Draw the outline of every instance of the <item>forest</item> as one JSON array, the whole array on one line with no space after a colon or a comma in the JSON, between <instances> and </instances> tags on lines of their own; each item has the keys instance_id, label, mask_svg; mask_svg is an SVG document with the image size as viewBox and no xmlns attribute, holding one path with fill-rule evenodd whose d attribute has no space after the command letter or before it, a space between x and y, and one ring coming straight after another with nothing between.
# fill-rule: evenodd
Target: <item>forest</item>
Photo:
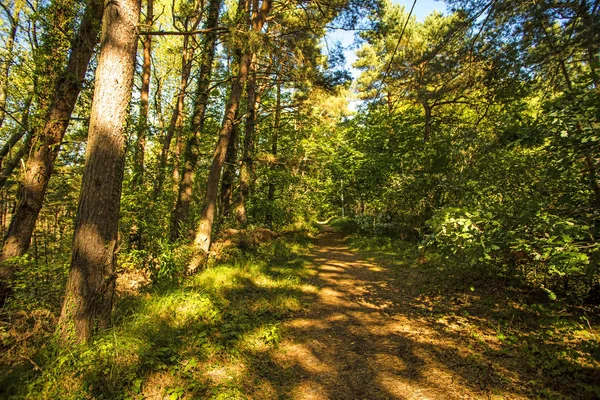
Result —
<instances>
[{"instance_id":1,"label":"forest","mask_svg":"<svg viewBox=\"0 0 600 400\"><path fill-rule=\"evenodd\" d=\"M0 0L0 398L15 399L554 399L600 399L600 0L444 0L445 10L417 19L414 7L427 0L67 0ZM355 37L350 48L331 37L334 32Z\"/></svg>"}]
</instances>

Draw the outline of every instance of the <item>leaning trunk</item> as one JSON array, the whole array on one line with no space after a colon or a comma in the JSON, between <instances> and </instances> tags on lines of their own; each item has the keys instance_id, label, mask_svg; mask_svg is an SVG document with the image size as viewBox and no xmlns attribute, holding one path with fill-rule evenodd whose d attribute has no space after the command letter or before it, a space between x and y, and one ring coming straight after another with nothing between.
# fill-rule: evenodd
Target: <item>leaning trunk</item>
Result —
<instances>
[{"instance_id":1,"label":"leaning trunk","mask_svg":"<svg viewBox=\"0 0 600 400\"><path fill-rule=\"evenodd\" d=\"M197 253L190 263L189 268L193 270L197 269L201 264L205 254L207 254L210 247L212 235L212 228L214 220L215 208L221 172L225 158L232 128L235 122L235 117L238 107L244 84L247 78L251 59L250 55L247 51L241 58L239 71L237 77L232 85L232 89L226 107L225 115L220 132L219 139L213 157L207 183L206 195L197 230L194 242L194 246ZM254 1L255 5L253 15L253 30L260 33L271 8L272 0L264 0L259 11L257 5L258 1Z\"/></svg>"},{"instance_id":2,"label":"leaning trunk","mask_svg":"<svg viewBox=\"0 0 600 400\"><path fill-rule=\"evenodd\" d=\"M8 179L16 168L21 162L21 161L30 150L31 148L31 142L33 137L33 133L28 133L22 145L9 161L5 163L0 174L0 188L4 187Z\"/></svg>"},{"instance_id":3,"label":"leaning trunk","mask_svg":"<svg viewBox=\"0 0 600 400\"><path fill-rule=\"evenodd\" d=\"M117 248L118 219L125 158L125 146L124 127L133 84L140 8L139 0L114 0L107 3L103 21L102 44L95 79L95 87L90 119L85 167L75 226L71 266L59 324L60 337L66 342L88 342L95 329L108 327L115 283L115 261Z\"/></svg>"},{"instance_id":4,"label":"leaning trunk","mask_svg":"<svg viewBox=\"0 0 600 400\"><path fill-rule=\"evenodd\" d=\"M8 35L5 41L6 46L5 50L6 56L0 63L0 127L3 125L6 114L5 110L8 91L8 86L10 66L13 61L13 52L15 40L17 32L21 3L19 2L15 2L15 8L13 16L7 13L7 16L10 21L10 26Z\"/></svg>"},{"instance_id":5,"label":"leaning trunk","mask_svg":"<svg viewBox=\"0 0 600 400\"><path fill-rule=\"evenodd\" d=\"M272 143L271 152L274 160L276 160L278 151L278 139L281 122L281 82L277 82L277 86L275 118L273 126ZM272 174L269 180L267 200L268 198L268 206L265 223L271 230L273 226L273 214L275 199L275 181L273 173L276 169L276 164L272 164Z\"/></svg>"},{"instance_id":6,"label":"leaning trunk","mask_svg":"<svg viewBox=\"0 0 600 400\"><path fill-rule=\"evenodd\" d=\"M223 175L221 183L220 208L220 216L227 216L230 210L233 191L233 185L235 178L237 155L237 148L236 144L239 128L239 124L236 124L232 130L229 142Z\"/></svg>"},{"instance_id":7,"label":"leaning trunk","mask_svg":"<svg viewBox=\"0 0 600 400\"><path fill-rule=\"evenodd\" d=\"M103 2L99 0L91 0L87 7L72 48L66 68L56 83L56 88L54 100L49 110L46 122L41 132L33 141L30 154L25 166L20 198L6 235L0 261L5 261L12 257L21 256L27 251L43 201L57 155L69 122L70 117L81 89L87 68L97 42L100 29L100 20L103 9ZM9 267L2 267L0 274L0 280L11 279L14 271ZM0 284L0 292L5 284Z\"/></svg>"},{"instance_id":8,"label":"leaning trunk","mask_svg":"<svg viewBox=\"0 0 600 400\"><path fill-rule=\"evenodd\" d=\"M4 159L11 151L17 144L27 132L29 123L28 122L31 104L33 99L33 91L28 97L22 112L21 119L17 128L15 132L11 135L9 139L0 149L0 166L2 166Z\"/></svg>"},{"instance_id":9,"label":"leaning trunk","mask_svg":"<svg viewBox=\"0 0 600 400\"><path fill-rule=\"evenodd\" d=\"M247 108L247 117L245 127L244 145L243 149L242 162L240 173L240 182L239 186L240 196L236 211L236 215L238 222L242 228L246 228L247 224L247 218L246 203L249 196L249 192L253 160L252 160L254 144L254 139L256 123L256 106L257 102L256 95L256 55L252 56L251 68L247 88L248 101Z\"/></svg>"},{"instance_id":10,"label":"leaning trunk","mask_svg":"<svg viewBox=\"0 0 600 400\"><path fill-rule=\"evenodd\" d=\"M190 270L195 270L201 263L204 254L208 253L211 241L212 226L214 221L215 209L221 173L226 156L230 138L231 132L234 126L236 114L243 89L244 82L246 81L250 57L247 53L241 57L238 76L232 85L230 96L227 102L225 115L219 135L219 139L213 155L211 166L208 177L207 184L206 195L203 209L200 216L200 221L198 226L194 243L196 250L203 254L198 254L192 261L190 265Z\"/></svg>"},{"instance_id":11,"label":"leaning trunk","mask_svg":"<svg viewBox=\"0 0 600 400\"><path fill-rule=\"evenodd\" d=\"M206 108L208 103L209 93L217 35L215 29L218 25L219 11L221 7L222 0L212 0L209 5L208 14L204 27L207 31L203 44L203 49L197 88L190 136L186 144L184 156L183 170L179 184L177 199L173 213L171 229L171 239L175 242L181 235L181 226L188 222L189 212L199 155L199 143L204 124Z\"/></svg>"}]
</instances>

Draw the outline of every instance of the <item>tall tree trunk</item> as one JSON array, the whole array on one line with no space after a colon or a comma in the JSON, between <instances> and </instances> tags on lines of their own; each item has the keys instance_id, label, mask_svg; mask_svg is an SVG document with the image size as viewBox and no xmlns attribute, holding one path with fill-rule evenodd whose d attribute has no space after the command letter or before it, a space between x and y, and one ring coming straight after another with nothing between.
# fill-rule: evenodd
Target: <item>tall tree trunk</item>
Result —
<instances>
[{"instance_id":1,"label":"tall tree trunk","mask_svg":"<svg viewBox=\"0 0 600 400\"><path fill-rule=\"evenodd\" d=\"M274 159L276 159L278 151L278 138L281 122L281 83L279 80L277 83L275 120L273 125L272 144L271 151ZM271 175L268 187L268 201L269 207L266 214L265 223L272 230L273 224L273 212L275 196L275 181ZM276 164L273 164L271 169L276 170Z\"/></svg>"},{"instance_id":2,"label":"tall tree trunk","mask_svg":"<svg viewBox=\"0 0 600 400\"><path fill-rule=\"evenodd\" d=\"M253 159L254 140L256 125L256 110L257 106L256 89L256 55L253 53L251 62L247 87L247 112L242 160L240 173L239 196L239 201L236 208L236 217L241 227L246 228L247 224L247 217L246 204L249 194L249 190L251 178L251 173L253 166Z\"/></svg>"},{"instance_id":3,"label":"tall tree trunk","mask_svg":"<svg viewBox=\"0 0 600 400\"><path fill-rule=\"evenodd\" d=\"M75 225L71 267L67 283L66 293L59 322L59 332L64 342L86 342L90 340L95 329L108 327L115 283L115 262L118 243L118 220L125 159L125 146L124 127L133 84L140 8L140 0L114 0L107 3L103 19L102 44L96 71L95 86L89 125L85 167Z\"/></svg>"},{"instance_id":4,"label":"tall tree trunk","mask_svg":"<svg viewBox=\"0 0 600 400\"><path fill-rule=\"evenodd\" d=\"M220 214L222 216L228 216L231 206L231 202L233 191L233 186L235 178L237 155L237 148L236 144L239 131L239 123L236 123L232 130L229 142L221 184L221 193L220 197L221 201Z\"/></svg>"},{"instance_id":5,"label":"tall tree trunk","mask_svg":"<svg viewBox=\"0 0 600 400\"><path fill-rule=\"evenodd\" d=\"M230 136L233 126L244 84L247 78L251 59L250 54L247 52L242 55L238 74L232 85L230 96L226 105L225 114L217 145L214 154L207 182L206 195L194 241L194 246L197 253L191 261L189 266L190 270L196 270L201 264L210 247L212 236L212 228L214 220L215 208L222 166L225 159ZM263 0L260 10L256 7L253 12L256 16L253 15L253 28L256 33L261 31L271 8L272 0ZM259 2L255 0L255 5Z\"/></svg>"},{"instance_id":6,"label":"tall tree trunk","mask_svg":"<svg viewBox=\"0 0 600 400\"><path fill-rule=\"evenodd\" d=\"M190 46L190 35L185 35L183 39L182 54L182 68L180 82L175 105L169 126L166 134L164 140L159 161L158 174L154 189L154 199L157 199L159 194L163 187L165 176L165 170L172 139L176 138L176 153L174 163L173 174L175 186L179 183L179 177L180 161L182 150L182 136L184 116L185 97L191 72L193 57L195 50L194 46ZM193 28L197 27L197 22Z\"/></svg>"},{"instance_id":7,"label":"tall tree trunk","mask_svg":"<svg viewBox=\"0 0 600 400\"><path fill-rule=\"evenodd\" d=\"M194 244L194 248L204 254L197 254L192 261L190 265L190 270L194 270L198 268L201 263L204 256L208 251L210 246L215 212L215 208L221 174L222 167L225 160L231 133L235 122L235 118L245 81L247 77L250 58L248 54L244 54L239 61L240 65L238 74L232 85L230 96L227 102L225 110L225 115L219 135L219 139L215 149L207 181L206 195L203 209L200 216L200 222L197 229Z\"/></svg>"},{"instance_id":8,"label":"tall tree trunk","mask_svg":"<svg viewBox=\"0 0 600 400\"><path fill-rule=\"evenodd\" d=\"M172 217L171 230L171 239L175 241L181 237L181 227L189 220L189 209L192 198L193 188L199 155L199 144L203 129L209 96L209 91L214 59L217 36L215 29L218 25L219 16L222 0L211 0L209 4L208 13L204 27L207 31L202 44L202 56L195 97L194 113L192 119L191 132L185 147L183 170L179 184L178 194Z\"/></svg>"},{"instance_id":9,"label":"tall tree trunk","mask_svg":"<svg viewBox=\"0 0 600 400\"><path fill-rule=\"evenodd\" d=\"M149 101L149 95L151 72L151 55L152 35L145 35L143 39L143 53L142 76L142 80L140 98L140 106L138 127L137 134L135 172L135 186L141 186L143 182L144 163L145 153L146 137L149 127L148 121ZM147 0L146 16L144 25L149 31L153 23L153 4L154 0Z\"/></svg>"},{"instance_id":10,"label":"tall tree trunk","mask_svg":"<svg viewBox=\"0 0 600 400\"><path fill-rule=\"evenodd\" d=\"M8 91L8 86L10 67L13 61L13 52L16 35L18 29L19 15L21 11L21 2L15 0L13 13L12 16L6 8L7 19L10 21L10 26L7 37L5 40L5 47L6 57L2 60L0 60L0 126L2 128L6 114L5 110Z\"/></svg>"},{"instance_id":11,"label":"tall tree trunk","mask_svg":"<svg viewBox=\"0 0 600 400\"><path fill-rule=\"evenodd\" d=\"M151 72L151 53L152 35L145 35L143 39L143 55L139 118L137 128L137 140L135 148L135 154L133 184L133 191L143 196L144 170L146 139L149 128L148 118L149 104L149 96ZM139 201L134 208L135 219L129 233L129 245L134 248L143 249L143 227L146 213ZM146 5L145 29L150 30L153 23L153 0L147 0Z\"/></svg>"},{"instance_id":12,"label":"tall tree trunk","mask_svg":"<svg viewBox=\"0 0 600 400\"><path fill-rule=\"evenodd\" d=\"M431 134L431 128L432 112L432 108L426 100L422 103L425 113L425 123L424 134L423 139L425 143L429 142Z\"/></svg>"},{"instance_id":13,"label":"tall tree trunk","mask_svg":"<svg viewBox=\"0 0 600 400\"><path fill-rule=\"evenodd\" d=\"M54 100L48 112L46 122L42 130L33 140L30 154L25 166L20 198L5 238L0 261L5 261L13 257L23 255L29 247L33 231L40 211L56 158L82 85L88 65L97 42L100 29L100 21L104 5L102 0L90 0L87 6L72 47L67 66L57 81ZM5 283L12 278L14 271L12 267L5 266L0 268L0 296L4 291Z\"/></svg>"}]
</instances>

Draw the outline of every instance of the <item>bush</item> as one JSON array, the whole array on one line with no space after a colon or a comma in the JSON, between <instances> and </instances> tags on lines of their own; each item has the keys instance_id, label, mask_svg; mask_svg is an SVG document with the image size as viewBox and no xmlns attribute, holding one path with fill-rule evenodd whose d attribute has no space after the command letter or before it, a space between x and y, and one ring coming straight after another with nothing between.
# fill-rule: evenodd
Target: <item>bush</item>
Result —
<instances>
[{"instance_id":1,"label":"bush","mask_svg":"<svg viewBox=\"0 0 600 400\"><path fill-rule=\"evenodd\" d=\"M573 300L582 301L598 283L599 275L597 260L600 248L598 244L590 240L590 228L575 220L541 211L527 217L507 215L493 217L491 213L458 208L447 207L437 211L427 223L432 232L426 239L426 245L437 249L446 260L449 266L458 269L479 269L504 277L517 278L524 284L544 290L551 299L556 299L557 294L569 297Z\"/></svg>"}]
</instances>

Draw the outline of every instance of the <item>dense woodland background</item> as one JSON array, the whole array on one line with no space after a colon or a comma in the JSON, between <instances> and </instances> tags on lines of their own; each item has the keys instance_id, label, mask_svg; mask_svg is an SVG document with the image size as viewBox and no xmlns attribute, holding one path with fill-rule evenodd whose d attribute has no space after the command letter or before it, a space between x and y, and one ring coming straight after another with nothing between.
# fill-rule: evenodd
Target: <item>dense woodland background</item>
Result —
<instances>
[{"instance_id":1,"label":"dense woodland background","mask_svg":"<svg viewBox=\"0 0 600 400\"><path fill-rule=\"evenodd\" d=\"M460 279L518 288L548 301L595 312L600 300L600 80L600 2L596 0L448 0L448 15L435 13L418 23L411 10L388 1L320 0L213 0L181 1L11 0L0 3L0 229L4 239L1 258L3 368L30 383L10 393L48 393L48 367L62 350L77 343L91 343L119 318L128 300L167 287L181 287L199 271L217 267L231 257L246 257L270 239L314 231L314 221L336 217L339 228L363 237L379 237L411 243ZM356 31L359 76L353 83L340 45L323 39L332 29ZM129 375L120 377L130 394L140 389L140 383ZM56 344L38 351L55 332Z\"/></svg>"}]
</instances>

